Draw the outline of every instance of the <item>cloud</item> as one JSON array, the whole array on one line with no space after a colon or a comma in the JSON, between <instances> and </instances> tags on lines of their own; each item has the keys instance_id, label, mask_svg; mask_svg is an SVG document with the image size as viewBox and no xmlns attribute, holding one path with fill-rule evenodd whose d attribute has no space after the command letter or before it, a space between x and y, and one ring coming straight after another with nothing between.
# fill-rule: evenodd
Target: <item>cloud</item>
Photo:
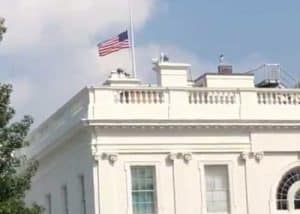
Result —
<instances>
[{"instance_id":1,"label":"cloud","mask_svg":"<svg viewBox=\"0 0 300 214\"><path fill-rule=\"evenodd\" d=\"M107 1L103 0L41 0L9 0L0 0L1 7L0 14L6 18L6 22L9 27L6 37L6 41L3 46L4 51L13 52L23 52L32 47L37 45L41 48L48 48L57 45L75 45L80 46L84 45L97 34L108 36L116 29L124 29L129 24L128 7L128 1L112 0ZM156 0L138 0L133 2L135 26L138 30L153 13L153 8L155 4Z\"/></svg>"},{"instance_id":2,"label":"cloud","mask_svg":"<svg viewBox=\"0 0 300 214\"><path fill-rule=\"evenodd\" d=\"M27 72L21 73L8 80L14 84L13 103L20 115L27 114L32 114L36 121L36 125L46 118L78 91L86 85L100 86L107 76L109 75L110 71L119 67L124 69L129 72L131 71L131 65L129 49L124 49L117 53L112 54L102 58L98 57L94 47L81 49L78 51L70 51L58 53L59 57L50 59L46 57L41 57L37 63L34 56L26 59L25 70L35 69L33 72ZM140 46L136 48L137 62L137 77L147 83L156 83L156 77L154 71L152 71L151 58L158 57L160 52L164 51L169 54L171 61L192 63L193 71L197 76L213 67L212 65L199 59L196 55L178 47L170 45L148 44L149 45ZM29 77L26 73L30 73Z\"/></svg>"},{"instance_id":3,"label":"cloud","mask_svg":"<svg viewBox=\"0 0 300 214\"><path fill-rule=\"evenodd\" d=\"M26 105L28 100L30 100L33 93L33 89L31 83L30 85L30 80L23 78L16 78L11 82L13 85L14 86L13 91L14 94L12 98L12 103L13 103L17 106L21 106Z\"/></svg>"},{"instance_id":4,"label":"cloud","mask_svg":"<svg viewBox=\"0 0 300 214\"><path fill-rule=\"evenodd\" d=\"M128 1L112 0L31 0L0 0L0 15L5 17L8 29L0 49L0 56L6 60L0 64L0 69L4 71L2 81L13 83L14 89L12 101L20 116L24 114L32 114L38 123L47 117L81 88L89 84L96 84L100 85L104 78L111 69L118 65L123 68L128 61L128 56L123 58L127 53L125 49L120 55L115 54L100 60L97 54L96 45L99 40L108 38L128 27L129 19ZM135 30L139 30L155 13L156 0L138 0L133 2Z\"/></svg>"},{"instance_id":5,"label":"cloud","mask_svg":"<svg viewBox=\"0 0 300 214\"><path fill-rule=\"evenodd\" d=\"M128 48L107 56L103 58L98 58L96 48L87 48L80 51L61 53L62 56L51 60L44 58L37 64L44 65L52 64L49 68L41 67L45 71L31 75L29 79L25 76L19 75L17 79L13 81L15 88L15 92L13 98L14 103L21 114L30 113L36 118L36 125L46 118L78 91L86 85L100 86L109 74L111 70L115 69L119 67L124 69L130 73L131 67L130 54ZM168 44L156 44L152 43L144 46L138 46L136 50L137 60L137 77L146 83L156 84L156 76L154 71L152 71L151 58L159 56L160 52L166 52L170 58L170 61L188 63L192 65L192 75L193 79L206 72L216 72L217 62L202 60L199 56L180 47ZM236 71L244 70L263 61L260 56L249 56L247 59L237 62ZM85 52L84 56L81 52ZM251 64L247 63L251 60Z\"/></svg>"},{"instance_id":6,"label":"cloud","mask_svg":"<svg viewBox=\"0 0 300 214\"><path fill-rule=\"evenodd\" d=\"M149 81L154 82L155 78L155 75L153 71L151 71L151 65L150 67L151 58L155 57L159 57L160 53L164 53L167 54L171 62L175 62L186 63L191 64L191 73L193 78L194 78L206 72L213 72L215 67L213 62L207 61L202 59L195 53L189 51L184 48L170 44L149 44L146 46L137 48L137 52L139 53L137 56L137 62L139 69L140 67L139 73L140 77L144 80L148 80Z\"/></svg>"},{"instance_id":7,"label":"cloud","mask_svg":"<svg viewBox=\"0 0 300 214\"><path fill-rule=\"evenodd\" d=\"M3 81L14 83L14 90L12 101L18 113L18 117L25 114L32 114L36 121L35 126L45 119L79 90L87 85L101 85L111 70L121 67L130 72L131 68L129 50L123 50L117 53L101 58L97 56L96 44L100 38L108 38L115 33L123 30L128 24L128 9L127 0L42 0L0 0L0 14L6 18L8 30L0 49L0 56L5 58L4 66L0 64L0 69L5 71ZM160 52L166 52L172 61L190 63L192 67L192 74L194 78L205 72L214 72L216 68L216 62L203 60L198 55L183 48L170 44L151 43L138 46L136 50L137 54L137 76L145 82L155 83L155 74L151 68L151 57L158 57ZM134 14L136 30L140 29L155 13L158 0L136 0L134 6ZM242 62L239 66L243 68L247 64Z\"/></svg>"},{"instance_id":8,"label":"cloud","mask_svg":"<svg viewBox=\"0 0 300 214\"><path fill-rule=\"evenodd\" d=\"M251 54L239 61L235 62L233 62L235 66L236 71L239 72L246 72L258 67L270 61L268 58L258 53L253 53Z\"/></svg>"},{"instance_id":9,"label":"cloud","mask_svg":"<svg viewBox=\"0 0 300 214\"><path fill-rule=\"evenodd\" d=\"M154 72L149 71L150 65L150 59L154 57L159 57L160 52L163 52L169 56L170 61L176 62L187 63L191 64L191 74L193 79L194 79L205 73L213 73L217 72L218 58L210 60L206 60L201 55L192 52L182 47L177 46L170 44L149 44L146 46L136 48L138 53L137 58L137 63L140 70L138 71L141 78L146 81L155 81L155 77ZM225 62L233 65L234 72L246 72L268 61L267 58L257 53L253 53L242 59L238 61L225 61Z\"/></svg>"}]
</instances>

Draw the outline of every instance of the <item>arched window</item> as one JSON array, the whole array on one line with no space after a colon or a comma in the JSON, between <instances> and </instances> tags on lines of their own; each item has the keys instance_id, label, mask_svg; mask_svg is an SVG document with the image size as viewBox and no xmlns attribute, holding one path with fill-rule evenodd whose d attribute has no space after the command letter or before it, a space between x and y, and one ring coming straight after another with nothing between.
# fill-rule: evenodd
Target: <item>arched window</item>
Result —
<instances>
[{"instance_id":1,"label":"arched window","mask_svg":"<svg viewBox=\"0 0 300 214\"><path fill-rule=\"evenodd\" d=\"M289 204L290 195L289 197L291 187L297 182L300 181L300 167L296 167L284 175L278 187L277 192L276 198L277 200L277 209L282 210L300 209L300 189L298 189L296 193L293 196L293 206L295 207L289 207L290 203Z\"/></svg>"},{"instance_id":2,"label":"arched window","mask_svg":"<svg viewBox=\"0 0 300 214\"><path fill-rule=\"evenodd\" d=\"M300 190L298 190L295 195L294 200L294 208L296 209L300 209Z\"/></svg>"}]
</instances>

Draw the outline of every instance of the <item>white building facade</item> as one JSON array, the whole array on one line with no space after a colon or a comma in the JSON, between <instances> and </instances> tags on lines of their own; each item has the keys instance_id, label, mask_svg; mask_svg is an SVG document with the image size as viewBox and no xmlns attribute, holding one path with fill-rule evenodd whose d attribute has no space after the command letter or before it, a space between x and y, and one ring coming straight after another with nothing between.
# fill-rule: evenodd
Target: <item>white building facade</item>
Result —
<instances>
[{"instance_id":1,"label":"white building facade","mask_svg":"<svg viewBox=\"0 0 300 214\"><path fill-rule=\"evenodd\" d=\"M253 75L224 73L214 74L206 74L194 81L188 81L190 65L160 60L154 63L154 69L157 74L158 84L150 86L141 84L138 80L128 77L120 70L113 72L103 86L85 88L36 129L30 136L31 145L26 151L29 157L37 159L41 165L33 181L31 190L27 195L27 203L36 202L44 207L47 214L236 214L277 214L300 213L300 89L268 88L255 88Z\"/></svg>"}]
</instances>

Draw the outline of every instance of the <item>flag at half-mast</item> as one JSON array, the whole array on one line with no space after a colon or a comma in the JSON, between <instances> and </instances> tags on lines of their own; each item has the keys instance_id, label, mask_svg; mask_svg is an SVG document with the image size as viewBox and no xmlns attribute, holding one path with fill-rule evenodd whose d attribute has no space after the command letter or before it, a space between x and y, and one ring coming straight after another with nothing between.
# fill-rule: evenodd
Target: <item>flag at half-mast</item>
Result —
<instances>
[{"instance_id":1,"label":"flag at half-mast","mask_svg":"<svg viewBox=\"0 0 300 214\"><path fill-rule=\"evenodd\" d=\"M128 35L128 31L127 30L110 39L103 42L100 42L98 45L98 50L99 56L104 56L114 52L118 51L122 49L128 48L130 47Z\"/></svg>"}]
</instances>

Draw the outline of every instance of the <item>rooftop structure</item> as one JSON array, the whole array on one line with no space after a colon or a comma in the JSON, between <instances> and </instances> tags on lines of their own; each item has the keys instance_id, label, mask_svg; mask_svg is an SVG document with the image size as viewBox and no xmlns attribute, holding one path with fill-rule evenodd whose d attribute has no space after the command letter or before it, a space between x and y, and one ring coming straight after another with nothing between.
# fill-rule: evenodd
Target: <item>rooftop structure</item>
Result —
<instances>
[{"instance_id":1,"label":"rooftop structure","mask_svg":"<svg viewBox=\"0 0 300 214\"><path fill-rule=\"evenodd\" d=\"M300 90L292 88L263 88L255 83L255 75L248 73L235 73L230 65L220 64L217 73L205 73L193 81L189 80L190 64L172 62L163 54L159 59L153 60L153 69L157 76L157 85L147 85L129 75L121 69L112 72L102 86L87 87L83 89L29 135L31 146L26 151L29 156L40 160L41 166L33 186L32 192L28 194L28 201L36 200L46 206L48 211L52 209L59 210L61 201L51 199L51 195L56 195L62 185L66 194L66 186L75 187L78 182L71 180L79 174L86 183L83 189L91 194L82 193L80 197L71 193L67 207L71 213L125 213L134 214L147 213L151 214L174 213L237 213L241 214L274 213L284 213L298 209L298 204L293 204L294 197L287 193L283 196L277 196L280 180L300 166L298 153L300 149L299 139L300 119ZM132 186L135 181L135 173L144 173L148 170L152 182L151 199L138 199L150 204L148 208L140 204ZM224 184L220 201L209 198L207 182L210 178L213 183L220 179ZM300 185L295 181L295 190L300 190ZM80 198L84 197L84 205L80 206ZM211 191L217 194L216 189L212 187ZM45 196L46 200L39 200Z\"/></svg>"}]
</instances>

